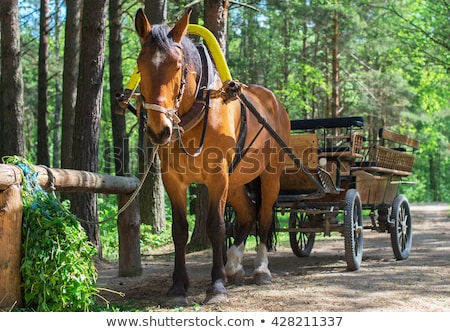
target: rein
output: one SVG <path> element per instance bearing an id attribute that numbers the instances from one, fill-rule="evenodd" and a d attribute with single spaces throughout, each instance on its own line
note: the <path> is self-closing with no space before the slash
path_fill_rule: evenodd
<path id="1" fill-rule="evenodd" d="M 160 146 L 155 146 L 150 156 L 146 170 L 142 178 L 141 179 L 139 184 L 135 191 L 133 192 L 127 201 L 118 211 L 118 212 L 102 221 L 96 222 L 89 221 L 81 219 L 77 217 L 77 220 L 81 223 L 89 225 L 98 225 L 114 220 L 127 209 L 136 198 L 140 191 L 150 171 L 152 164 L 153 166 L 155 156 L 159 147 Z M 49 176 L 50 186 L 52 194 L 56 198 L 54 187 L 54 177 L 50 170 L 51 169 L 47 169 Z"/>

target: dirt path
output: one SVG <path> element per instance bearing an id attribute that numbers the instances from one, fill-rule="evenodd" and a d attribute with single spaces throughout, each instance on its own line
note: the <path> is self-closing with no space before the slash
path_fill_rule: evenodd
<path id="1" fill-rule="evenodd" d="M 342 238 L 317 241 L 310 256 L 306 258 L 297 258 L 289 248 L 278 248 L 276 252 L 269 253 L 269 264 L 274 284 L 267 286 L 257 286 L 251 283 L 251 276 L 255 254 L 254 250 L 247 250 L 244 262 L 244 267 L 247 273 L 246 282 L 243 286 L 237 287 L 229 286 L 229 302 L 218 305 L 199 305 L 203 299 L 210 276 L 211 253 L 206 251 L 189 254 L 187 258 L 191 286 L 189 290 L 189 300 L 193 303 L 183 311 L 346 311 L 450 311 L 450 212 L 448 204 L 412 205 L 413 227 L 413 239 L 410 257 L 404 261 L 396 261 L 393 256 L 389 234 L 381 234 L 365 230 L 363 260 L 360 270 L 348 273 L 344 259 L 344 244 Z M 136 278 L 117 278 L 117 266 L 104 264 L 99 265 L 99 286 L 126 293 L 124 298 L 108 293 L 103 293 L 113 304 L 143 310 L 169 310 L 161 306 L 164 302 L 165 294 L 171 283 L 171 276 L 173 264 L 171 255 L 154 255 L 143 259 L 143 275 Z"/>

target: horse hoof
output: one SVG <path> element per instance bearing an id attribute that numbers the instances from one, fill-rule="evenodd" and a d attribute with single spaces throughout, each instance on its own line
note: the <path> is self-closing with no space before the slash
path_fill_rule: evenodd
<path id="1" fill-rule="evenodd" d="M 169 297 L 166 302 L 167 307 L 171 308 L 180 307 L 184 307 L 188 305 L 187 297 L 183 296 L 172 296 L 174 297 Z"/>
<path id="2" fill-rule="evenodd" d="M 204 301 L 202 302 L 205 304 L 214 304 L 228 301 L 228 294 L 223 282 L 218 280 L 209 286 L 206 292 L 206 297 Z"/>
<path id="3" fill-rule="evenodd" d="M 240 286 L 244 284 L 245 276 L 245 271 L 242 269 L 240 269 L 234 274 L 230 276 L 227 276 L 228 282 L 231 284 L 238 286 Z"/>
<path id="4" fill-rule="evenodd" d="M 166 303 L 168 307 L 183 307 L 188 305 L 187 296 L 185 289 L 179 287 L 173 286 L 168 290 L 167 295 L 167 299 Z"/>
<path id="5" fill-rule="evenodd" d="M 265 273 L 258 273 L 253 275 L 253 280 L 256 285 L 268 285 L 272 284 L 271 276 L 269 274 Z"/>
<path id="6" fill-rule="evenodd" d="M 226 294 L 221 293 L 217 294 L 207 294 L 204 301 L 203 300 L 203 304 L 217 304 L 225 302 L 228 302 L 228 295 Z"/>

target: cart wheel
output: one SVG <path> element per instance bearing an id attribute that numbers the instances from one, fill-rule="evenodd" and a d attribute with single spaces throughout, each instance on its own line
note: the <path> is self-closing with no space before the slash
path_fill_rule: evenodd
<path id="1" fill-rule="evenodd" d="M 294 254 L 299 257 L 308 257 L 310 254 L 314 244 L 315 240 L 315 233 L 291 232 L 289 234 L 291 247 Z M 307 214 L 303 212 L 291 212 L 289 222 L 289 227 L 298 229 L 302 227 L 308 226 L 309 218 Z"/>
<path id="2" fill-rule="evenodd" d="M 233 243 L 234 231 L 234 227 L 237 220 L 236 217 L 236 213 L 233 207 L 232 206 L 227 204 L 225 208 L 224 215 L 225 228 L 226 232 L 225 235 L 225 239 L 223 247 L 223 256 L 224 264 L 226 263 L 227 259 L 227 250 L 231 247 Z"/>
<path id="3" fill-rule="evenodd" d="M 358 191 L 355 189 L 350 189 L 346 192 L 345 199 L 346 205 L 344 209 L 344 231 L 345 253 L 345 258 L 348 270 L 354 271 L 359 269 L 362 261 L 363 237 L 363 228 L 362 207 L 360 197 Z"/>
<path id="4" fill-rule="evenodd" d="M 399 195 L 394 199 L 393 203 L 391 215 L 391 242 L 395 257 L 398 260 L 404 260 L 408 258 L 410 252 L 412 240 L 412 222 L 409 203 L 405 195 Z"/>

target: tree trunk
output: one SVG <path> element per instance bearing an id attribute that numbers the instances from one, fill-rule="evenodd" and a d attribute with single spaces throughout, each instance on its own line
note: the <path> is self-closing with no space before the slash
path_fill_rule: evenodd
<path id="1" fill-rule="evenodd" d="M 97 172 L 98 168 L 98 153 L 102 97 L 103 71 L 104 66 L 106 18 L 107 0 L 85 0 L 83 10 L 81 38 L 81 44 L 90 46 L 81 48 L 77 99 L 76 104 L 76 112 L 74 132 L 73 159 L 75 169 Z M 84 221 L 98 222 L 96 193 L 81 193 L 73 196 L 73 212 Z M 89 239 L 98 249 L 99 256 L 101 257 L 101 244 L 98 224 L 83 224 Z"/>
<path id="2" fill-rule="evenodd" d="M 205 26 L 207 28 L 215 35 L 224 54 L 226 49 L 226 37 L 228 10 L 229 4 L 228 0 L 205 0 L 204 14 Z M 210 242 L 206 230 L 208 212 L 208 208 L 207 204 L 208 200 L 208 192 L 206 186 L 197 184 L 196 189 L 196 200 L 193 205 L 196 217 L 195 226 L 189 245 L 189 249 L 198 249 L 210 247 Z"/>
<path id="3" fill-rule="evenodd" d="M 159 233 L 166 227 L 164 189 L 161 177 L 160 168 L 160 162 L 158 156 L 155 156 L 155 161 L 151 169 L 141 190 L 140 196 L 140 210 L 142 223 L 152 225 L 154 232 Z M 145 0 L 145 11 L 151 24 L 158 24 L 166 21 L 167 11 L 167 0 Z M 146 135 L 140 130 L 140 140 L 144 144 L 140 147 L 139 158 L 140 172 L 142 175 L 147 167 L 148 157 L 153 148 L 152 144 Z"/>
<path id="4" fill-rule="evenodd" d="M 204 17 L 205 27 L 209 29 L 216 37 L 223 53 L 226 55 L 227 26 L 229 2 L 228 0 L 204 0 Z"/>
<path id="5" fill-rule="evenodd" d="M 61 168 L 73 169 L 73 160 L 72 156 L 73 150 L 73 140 L 75 117 L 75 109 L 77 94 L 77 87 L 79 68 L 79 58 L 80 46 L 81 26 L 82 0 L 66 0 L 66 11 L 65 34 L 63 73 L 62 115 L 61 151 Z M 61 193 L 61 198 L 73 201 L 73 193 Z"/>
<path id="6" fill-rule="evenodd" d="M 40 5 L 40 30 L 39 53 L 38 76 L 38 99 L 37 114 L 38 124 L 37 129 L 38 133 L 37 142 L 37 163 L 50 166 L 50 159 L 48 145 L 48 126 L 47 119 L 48 97 L 48 81 L 47 77 L 48 69 L 48 57 L 49 19 L 49 0 L 41 0 Z"/>
<path id="7" fill-rule="evenodd" d="M 282 64 L 283 72 L 283 80 L 284 80 L 283 84 L 285 85 L 288 83 L 289 77 L 289 65 L 290 39 L 291 41 L 290 32 L 290 23 L 289 10 L 288 8 L 290 7 L 288 2 L 286 2 L 286 6 L 283 6 L 284 14 L 283 12 L 284 18 L 284 25 L 282 33 L 283 33 L 283 44 L 284 48 L 283 53 L 283 66 Z"/>
<path id="8" fill-rule="evenodd" d="M 1 56 L 0 107 L 0 156 L 7 155 L 16 155 L 25 156 L 25 138 L 24 131 L 23 88 L 22 71 L 20 59 L 20 34 L 19 25 L 18 0 L 2 0 L 0 3 L 0 14 L 1 36 L 0 40 Z"/>
<path id="9" fill-rule="evenodd" d="M 61 106 L 62 108 L 61 99 L 61 92 L 60 75 L 55 76 L 55 103 L 53 137 L 53 147 L 52 152 L 53 156 L 52 165 L 55 168 L 59 168 L 60 164 L 61 154 L 60 146 L 61 148 Z M 60 0 L 55 0 L 55 39 L 55 50 L 56 60 L 58 64 L 58 71 L 60 67 L 59 64 L 60 55 L 60 23 L 59 14 Z"/>
<path id="10" fill-rule="evenodd" d="M 145 13 L 149 20 L 151 24 L 156 24 L 165 23 L 167 18 L 167 0 L 146 0 L 145 3 Z"/>
<path id="11" fill-rule="evenodd" d="M 75 117 L 75 108 L 77 92 L 77 84 L 79 68 L 80 35 L 81 23 L 82 0 L 66 0 L 66 11 L 64 56 L 63 79 L 63 86 L 62 105 L 63 109 L 62 118 L 61 157 L 61 168 L 73 168 L 72 152 L 73 142 L 73 136 Z"/>
<path id="12" fill-rule="evenodd" d="M 118 114 L 121 110 L 115 98 L 116 92 L 123 91 L 122 57 L 121 50 L 122 46 L 121 37 L 121 24 L 122 12 L 120 0 L 110 0 L 109 9 L 109 25 L 110 29 L 109 48 L 109 58 L 110 88 L 111 115 L 113 138 L 113 152 L 115 168 L 115 174 L 121 176 L 130 174 L 129 153 L 128 136 L 126 130 L 126 116 Z"/>
<path id="13" fill-rule="evenodd" d="M 333 15 L 333 25 L 332 48 L 333 46 L 332 53 L 332 99 L 331 103 L 332 109 L 332 117 L 338 117 L 340 112 L 340 89 L 339 66 L 339 16 L 336 10 Z"/>

